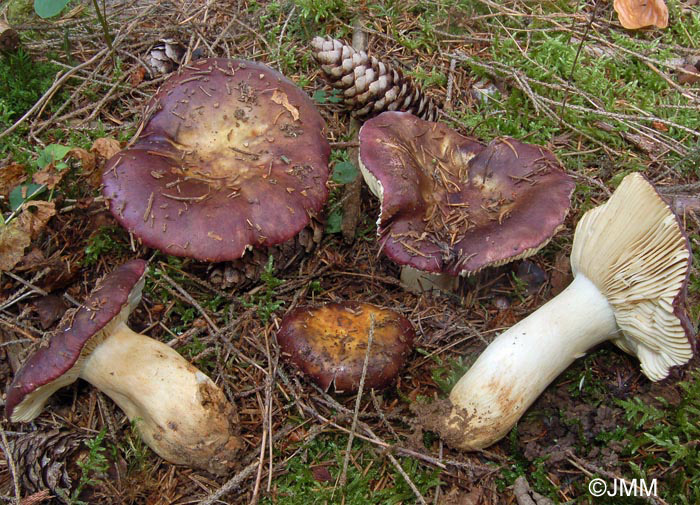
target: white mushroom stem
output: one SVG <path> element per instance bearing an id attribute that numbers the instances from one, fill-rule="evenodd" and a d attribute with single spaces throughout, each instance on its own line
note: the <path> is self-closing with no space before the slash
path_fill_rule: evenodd
<path id="1" fill-rule="evenodd" d="M 625 351 L 639 357 L 643 374 L 655 381 L 665 378 L 672 367 L 686 364 L 693 355 L 690 325 L 684 312 L 684 296 L 690 264 L 690 252 L 687 240 L 676 217 L 648 181 L 639 174 L 629 174 L 607 202 L 587 212 L 578 223 L 572 247 L 571 264 L 575 279 L 567 289 L 528 317 L 495 339 L 452 390 L 448 406 L 439 401 L 424 417 L 426 427 L 438 431 L 450 445 L 464 449 L 484 448 L 502 438 L 555 377 L 592 347 L 608 339 Z"/>
<path id="2" fill-rule="evenodd" d="M 613 308 L 593 283 L 580 274 L 567 289 L 526 318 L 497 337 L 480 356 L 470 369 L 453 388 L 450 397 L 453 409 L 446 427 L 453 444 L 465 449 L 485 447 L 504 437 L 525 411 L 554 379 L 576 359 L 582 356 L 592 347 L 615 336 L 618 331 Z M 464 417 L 469 418 L 468 431 L 464 431 Z M 459 432 L 465 437 L 462 441 L 453 439 Z"/>
<path id="3" fill-rule="evenodd" d="M 135 425 L 146 443 L 164 459 L 173 463 L 208 469 L 214 473 L 221 473 L 232 463 L 228 458 L 242 445 L 233 432 L 237 421 L 234 409 L 214 382 L 166 344 L 132 331 L 124 322 L 115 327 L 85 360 L 79 376 L 109 396 L 126 414 Z"/>

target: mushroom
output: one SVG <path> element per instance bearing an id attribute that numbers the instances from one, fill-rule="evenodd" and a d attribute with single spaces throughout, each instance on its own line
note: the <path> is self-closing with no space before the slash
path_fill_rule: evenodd
<path id="1" fill-rule="evenodd" d="M 450 446 L 462 449 L 479 449 L 494 443 L 505 436 L 527 409 L 553 380 L 575 360 L 600 343 L 609 340 L 626 352 L 638 356 L 643 374 L 653 381 L 664 379 L 672 367 L 688 363 L 694 352 L 693 329 L 684 309 L 685 295 L 691 260 L 690 247 L 679 220 L 649 182 L 640 174 L 634 173 L 625 177 L 608 202 L 587 212 L 578 223 L 572 248 L 571 264 L 575 279 L 566 289 L 535 312 L 496 338 L 454 387 L 447 399 L 421 415 L 424 426 L 439 433 Z"/>
<path id="2" fill-rule="evenodd" d="M 381 203 L 378 230 L 382 251 L 395 262 L 404 266 L 400 277 L 406 289 L 417 291 L 434 288 L 450 289 L 456 287 L 458 275 L 473 274 L 488 266 L 496 266 L 537 253 L 564 224 L 574 184 L 551 153 L 543 148 L 506 138 L 496 139 L 486 146 L 473 139 L 461 135 L 442 124 L 425 121 L 407 113 L 386 112 L 364 123 L 359 135 L 360 144 L 359 164 L 366 183 Z"/>
<path id="3" fill-rule="evenodd" d="M 296 365 L 304 373 L 326 391 L 333 384 L 335 392 L 350 393 L 357 391 L 361 378 L 368 344 L 372 318 L 374 318 L 374 332 L 365 379 L 365 387 L 378 389 L 388 386 L 396 377 L 412 348 L 416 333 L 408 320 L 396 312 L 369 304 L 351 301 L 342 303 L 331 303 L 318 307 L 303 307 L 293 310 L 284 317 L 277 333 L 277 340 L 284 357 Z"/>
<path id="4" fill-rule="evenodd" d="M 179 72 L 168 79 L 147 106 L 143 128 L 135 144 L 109 159 L 103 174 L 104 194 L 116 219 L 145 244 L 169 254 L 213 262 L 237 259 L 253 246 L 266 247 L 284 242 L 293 237 L 309 223 L 310 217 L 321 210 L 328 196 L 327 183 L 330 148 L 324 134 L 325 123 L 309 97 L 284 76 L 262 64 L 240 60 L 204 59 L 181 67 Z"/>
<path id="5" fill-rule="evenodd" d="M 235 463 L 234 456 L 243 445 L 237 435 L 237 412 L 214 382 L 166 344 L 132 331 L 127 325 L 128 316 L 140 301 L 148 264 L 142 260 L 131 260 L 106 276 L 80 309 L 70 316 L 62 330 L 54 335 L 48 345 L 37 350 L 25 363 L 15 377 L 7 392 L 6 401 L 6 417 L 14 422 L 27 422 L 39 415 L 49 397 L 58 389 L 82 378 L 113 399 L 135 425 L 146 444 L 167 461 L 207 470 L 216 474 L 226 473 Z"/>

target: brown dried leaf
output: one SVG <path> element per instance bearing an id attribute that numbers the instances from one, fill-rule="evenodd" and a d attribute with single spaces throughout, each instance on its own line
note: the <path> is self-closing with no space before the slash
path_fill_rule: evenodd
<path id="1" fill-rule="evenodd" d="M 681 68 L 686 72 L 678 72 L 678 84 L 687 84 L 691 85 L 695 84 L 700 81 L 700 71 L 697 65 L 688 64 Z"/>
<path id="2" fill-rule="evenodd" d="M 297 121 L 299 118 L 299 112 L 296 107 L 289 103 L 287 95 L 282 91 L 275 89 L 271 98 L 272 101 L 283 106 L 292 116 L 294 121 Z"/>
<path id="3" fill-rule="evenodd" d="M 0 195 L 7 197 L 13 188 L 22 182 L 23 182 L 26 177 L 26 166 L 18 163 L 14 163 L 0 168 Z"/>
<path id="4" fill-rule="evenodd" d="M 567 256 L 564 252 L 561 252 L 556 255 L 554 265 L 550 277 L 551 293 L 553 296 L 558 294 L 564 290 L 569 285 L 572 280 L 570 262 Z"/>
<path id="5" fill-rule="evenodd" d="M 327 467 L 323 466 L 314 466 L 311 470 L 314 479 L 318 482 L 328 482 L 334 479 L 333 478 L 329 471 Z"/>
<path id="6" fill-rule="evenodd" d="M 50 191 L 57 186 L 67 172 L 67 170 L 57 171 L 53 163 L 49 163 L 42 169 L 38 172 L 35 173 L 32 179 L 36 184 L 45 184 Z"/>
<path id="7" fill-rule="evenodd" d="M 656 26 L 661 29 L 668 27 L 668 10 L 664 0 L 614 0 L 614 8 L 618 15 L 620 22 L 624 28 L 631 29 L 637 29 L 652 26 Z"/>
<path id="8" fill-rule="evenodd" d="M 54 202 L 38 201 L 32 201 L 25 204 L 21 213 L 7 225 L 0 225 L 0 271 L 9 271 L 23 258 L 24 251 L 43 229 L 50 218 L 56 213 Z"/>
<path id="9" fill-rule="evenodd" d="M 31 241 L 29 235 L 22 231 L 15 220 L 7 225 L 0 225 L 0 271 L 10 271 L 20 261 L 23 256 L 25 248 L 28 247 Z"/>
<path id="10" fill-rule="evenodd" d="M 94 154 L 82 148 L 74 148 L 68 153 L 70 157 L 71 156 L 80 160 L 83 172 L 87 174 L 93 171 L 96 165 L 96 158 Z"/>
<path id="11" fill-rule="evenodd" d="M 132 87 L 136 87 L 143 82 L 146 74 L 146 68 L 140 66 L 130 74 L 129 79 L 130 83 Z"/>
<path id="12" fill-rule="evenodd" d="M 37 299 L 34 303 L 34 307 L 39 317 L 40 326 L 45 330 L 51 326 L 62 317 L 68 307 L 62 298 L 56 295 L 48 295 Z"/>
<path id="13" fill-rule="evenodd" d="M 121 146 L 119 142 L 115 139 L 110 137 L 96 139 L 90 150 L 90 151 L 95 153 L 99 156 L 105 159 L 109 159 L 121 150 Z"/>

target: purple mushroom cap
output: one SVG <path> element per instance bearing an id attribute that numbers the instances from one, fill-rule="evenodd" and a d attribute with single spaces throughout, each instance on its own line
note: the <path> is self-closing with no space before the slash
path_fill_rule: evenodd
<path id="1" fill-rule="evenodd" d="M 327 199 L 328 164 L 330 148 L 324 134 L 325 124 L 310 98 L 291 81 L 265 65 L 241 60 L 204 59 L 186 66 L 166 81 L 147 107 L 145 125 L 135 144 L 108 160 L 103 174 L 104 194 L 116 219 L 146 245 L 176 256 L 185 256 L 207 261 L 222 261 L 240 258 L 248 248 L 276 245 L 294 237 L 321 210 Z"/>
<path id="2" fill-rule="evenodd" d="M 461 135 L 442 124 L 425 121 L 407 113 L 386 112 L 364 123 L 360 133 L 360 166 L 371 189 L 382 200 L 378 228 L 383 252 L 398 264 L 433 273 L 468 274 L 533 254 L 547 243 L 564 224 L 575 185 L 552 153 L 542 147 L 523 143 L 509 138 L 498 138 L 487 145 Z"/>
<path id="3" fill-rule="evenodd" d="M 48 345 L 37 350 L 24 364 L 15 377 L 7 392 L 5 409 L 7 418 L 12 420 L 15 409 L 30 395 L 42 387 L 55 390 L 76 380 L 78 376 L 79 360 L 89 354 L 99 342 L 100 336 L 107 325 L 117 319 L 126 319 L 139 300 L 147 265 L 145 260 L 135 259 L 124 264 L 106 276 L 83 304 L 51 339 Z"/>

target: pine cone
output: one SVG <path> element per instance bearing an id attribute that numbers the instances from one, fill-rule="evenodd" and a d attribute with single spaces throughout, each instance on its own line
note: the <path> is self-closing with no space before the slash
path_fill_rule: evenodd
<path id="1" fill-rule="evenodd" d="M 56 430 L 30 432 L 9 440 L 10 449 L 20 481 L 25 493 L 34 493 L 47 488 L 54 496 L 70 496 L 72 488 L 76 485 L 81 473 L 76 462 L 86 456 L 89 451 L 84 442 L 89 439 L 84 435 L 72 432 L 62 432 Z"/>
<path id="2" fill-rule="evenodd" d="M 150 50 L 148 62 L 153 71 L 153 75 L 170 73 L 179 67 L 186 52 L 185 48 L 174 39 L 162 39 Z"/>
<path id="3" fill-rule="evenodd" d="M 261 249 L 248 250 L 242 258 L 219 264 L 209 273 L 209 281 L 214 285 L 224 289 L 231 288 L 240 289 L 258 281 L 267 264 L 271 255 L 273 258 L 273 269 L 275 273 L 285 268 L 292 260 L 296 262 L 314 249 L 320 242 L 324 229 L 324 225 L 312 218 L 312 222 L 293 238 L 281 244 Z"/>
<path id="4" fill-rule="evenodd" d="M 352 115 L 363 120 L 385 111 L 407 111 L 425 120 L 434 121 L 438 118 L 439 106 L 432 98 L 425 95 L 414 81 L 392 65 L 384 63 L 362 51 L 358 51 L 336 39 L 316 37 L 311 42 L 314 51 L 314 55 L 333 87 L 344 90 L 344 102 L 352 111 Z"/>

